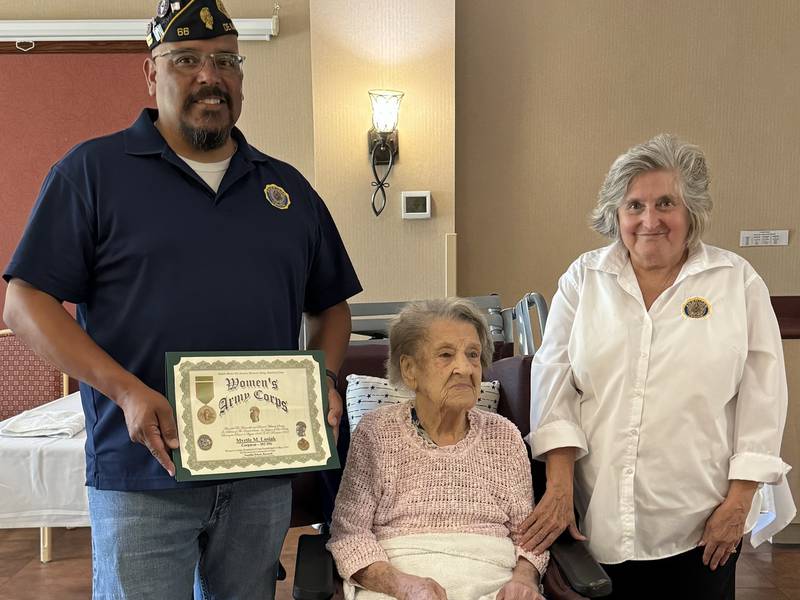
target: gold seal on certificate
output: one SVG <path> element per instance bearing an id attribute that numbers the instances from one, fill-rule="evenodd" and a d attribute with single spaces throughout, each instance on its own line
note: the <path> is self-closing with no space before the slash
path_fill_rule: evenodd
<path id="1" fill-rule="evenodd" d="M 197 417 L 200 422 L 205 425 L 209 425 L 214 422 L 216 418 L 216 414 L 213 408 L 208 406 L 204 406 L 199 409 L 197 413 Z"/>
<path id="2" fill-rule="evenodd" d="M 179 448 L 173 452 L 178 481 L 274 475 L 340 467 L 331 429 L 327 424 L 327 386 L 322 353 L 315 351 L 283 352 L 167 353 L 166 368 L 168 397 L 175 411 L 179 435 Z"/>

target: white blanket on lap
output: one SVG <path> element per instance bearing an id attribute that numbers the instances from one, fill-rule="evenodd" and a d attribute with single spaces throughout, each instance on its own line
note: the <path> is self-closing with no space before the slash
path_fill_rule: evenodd
<path id="1" fill-rule="evenodd" d="M 457 533 L 417 534 L 397 537 L 380 542 L 393 566 L 401 571 L 414 575 L 433 579 L 446 590 L 448 600 L 493 600 L 496 594 L 511 577 L 516 561 L 515 549 L 510 539 L 484 535 Z M 388 596 L 353 586 L 350 582 L 344 582 L 344 592 L 346 600 L 386 600 Z"/>

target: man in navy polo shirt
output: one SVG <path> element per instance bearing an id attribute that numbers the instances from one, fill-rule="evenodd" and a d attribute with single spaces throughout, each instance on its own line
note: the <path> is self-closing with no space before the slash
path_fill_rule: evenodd
<path id="1" fill-rule="evenodd" d="M 176 483 L 169 450 L 178 446 L 175 417 L 164 395 L 164 351 L 296 349 L 302 313 L 309 315 L 310 347 L 325 350 L 327 366 L 338 370 L 350 335 L 350 312 L 345 300 L 362 290 L 327 207 L 297 170 L 254 149 L 234 125 L 241 111 L 243 57 L 238 54 L 236 30 L 221 0 L 160 1 L 146 38 L 152 54 L 143 65 L 149 91 L 156 99 L 158 110 L 145 110 L 130 129 L 80 144 L 55 165 L 46 178 L 23 237 L 4 275 L 8 284 L 4 320 L 28 345 L 80 382 L 87 432 L 86 457 L 92 527 L 95 598 L 187 598 L 194 590 L 197 598 L 264 600 L 273 597 L 277 561 L 289 521 L 291 490 L 286 478 L 255 478 L 192 486 Z M 328 423 L 337 428 L 342 406 L 334 386 L 330 386 Z M 62 300 L 78 304 L 78 323 L 62 308 Z"/>

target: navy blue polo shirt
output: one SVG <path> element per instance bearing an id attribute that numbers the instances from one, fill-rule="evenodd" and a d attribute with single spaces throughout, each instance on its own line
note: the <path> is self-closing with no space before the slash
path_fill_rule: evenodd
<path id="1" fill-rule="evenodd" d="M 148 386 L 165 393 L 165 351 L 296 350 L 302 312 L 319 313 L 362 290 L 335 225 L 323 201 L 296 169 L 253 148 L 236 128 L 231 135 L 238 145 L 217 194 L 171 150 L 153 124 L 158 112 L 148 108 L 129 129 L 80 144 L 53 167 L 46 178 L 22 238 L 4 274 L 4 279 L 20 278 L 61 301 L 76 303 L 78 322 L 101 348 Z M 87 484 L 99 489 L 140 490 L 180 487 L 151 456 L 144 446 L 130 442 L 122 411 L 106 396 L 82 383 L 81 393 L 86 419 Z"/>

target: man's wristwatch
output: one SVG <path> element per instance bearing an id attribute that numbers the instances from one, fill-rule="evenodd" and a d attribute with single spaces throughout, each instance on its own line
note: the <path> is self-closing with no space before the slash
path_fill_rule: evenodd
<path id="1" fill-rule="evenodd" d="M 338 374 L 333 371 L 329 369 L 326 369 L 326 376 L 330 378 L 333 382 L 334 386 L 334 388 L 338 388 Z"/>

